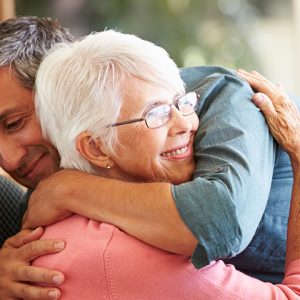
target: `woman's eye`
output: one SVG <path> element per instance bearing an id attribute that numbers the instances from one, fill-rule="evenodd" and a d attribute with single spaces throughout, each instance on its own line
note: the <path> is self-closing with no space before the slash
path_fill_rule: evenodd
<path id="1" fill-rule="evenodd" d="M 10 132 L 13 131 L 19 130 L 23 125 L 24 123 L 24 119 L 20 118 L 18 119 L 17 119 L 13 121 L 7 123 L 6 126 L 6 131 Z"/>

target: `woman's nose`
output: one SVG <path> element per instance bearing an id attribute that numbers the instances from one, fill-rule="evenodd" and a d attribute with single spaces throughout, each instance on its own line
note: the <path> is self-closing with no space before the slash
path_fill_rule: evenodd
<path id="1" fill-rule="evenodd" d="M 188 132 L 190 132 L 192 129 L 192 123 L 189 119 L 188 116 L 183 116 L 183 115 L 174 105 L 173 107 L 172 105 L 170 115 L 171 113 L 170 120 L 170 129 L 169 133 L 172 137 L 173 136 L 177 134 L 182 134 Z"/>

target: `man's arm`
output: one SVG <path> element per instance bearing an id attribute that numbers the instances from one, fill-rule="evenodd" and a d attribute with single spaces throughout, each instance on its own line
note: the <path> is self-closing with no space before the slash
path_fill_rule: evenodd
<path id="1" fill-rule="evenodd" d="M 192 260 L 196 267 L 201 267 L 215 259 L 232 257 L 244 250 L 253 237 L 261 219 L 268 200 L 271 185 L 277 146 L 269 131 L 263 116 L 251 101 L 253 93 L 248 84 L 229 71 L 213 67 L 205 68 L 192 68 L 193 78 L 199 73 L 206 73 L 205 77 L 199 84 L 189 78 L 188 81 L 193 83 L 188 88 L 195 89 L 201 96 L 199 111 L 200 126 L 195 139 L 195 154 L 197 164 L 193 181 L 173 187 L 173 193 L 176 205 L 181 215 L 200 243 L 193 255 Z M 190 76 L 190 70 L 185 70 L 185 77 Z M 211 70 L 211 75 L 207 74 L 207 70 Z"/>

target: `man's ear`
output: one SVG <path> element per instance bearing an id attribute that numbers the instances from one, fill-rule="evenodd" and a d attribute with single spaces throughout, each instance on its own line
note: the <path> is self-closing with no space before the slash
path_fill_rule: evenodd
<path id="1" fill-rule="evenodd" d="M 77 136 L 76 143 L 76 148 L 83 157 L 84 157 L 90 162 L 94 165 L 101 168 L 111 168 L 114 164 L 113 160 L 107 155 L 103 145 L 100 140 L 101 139 L 94 139 L 91 134 L 91 133 L 86 131 L 81 133 Z"/>

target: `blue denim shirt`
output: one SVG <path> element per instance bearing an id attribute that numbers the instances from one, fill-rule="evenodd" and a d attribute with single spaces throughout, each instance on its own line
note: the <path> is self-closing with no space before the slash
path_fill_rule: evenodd
<path id="1" fill-rule="evenodd" d="M 290 162 L 287 155 L 278 145 L 271 136 L 264 118 L 262 114 L 251 101 L 253 92 L 247 83 L 230 71 L 219 67 L 195 67 L 182 70 L 182 77 L 187 85 L 187 90 L 196 90 L 201 94 L 198 111 L 200 123 L 194 144 L 196 163 L 193 181 L 172 187 L 172 191 L 175 202 L 181 216 L 187 225 L 199 241 L 192 257 L 193 264 L 198 268 L 205 266 L 213 260 L 237 256 L 229 261 L 234 264 L 240 269 L 252 272 L 283 272 L 285 255 L 286 232 L 293 177 Z"/>

